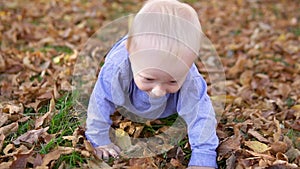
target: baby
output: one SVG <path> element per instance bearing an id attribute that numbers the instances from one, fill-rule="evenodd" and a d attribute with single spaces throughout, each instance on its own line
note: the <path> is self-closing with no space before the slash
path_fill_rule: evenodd
<path id="1" fill-rule="evenodd" d="M 152 119 L 163 118 L 176 113 L 185 120 L 192 152 L 189 164 L 189 168 L 217 168 L 216 159 L 216 149 L 218 145 L 218 139 L 216 133 L 216 123 L 215 114 L 209 97 L 207 94 L 207 85 L 193 62 L 197 58 L 200 47 L 202 33 L 200 23 L 197 14 L 193 8 L 186 4 L 175 0 L 149 0 L 145 4 L 135 17 L 130 28 L 128 35 L 124 37 L 115 44 L 107 55 L 105 62 L 99 74 L 98 79 L 91 95 L 88 108 L 86 137 L 93 145 L 99 158 L 117 157 L 121 149 L 110 141 L 109 132 L 112 121 L 109 116 L 114 113 L 117 106 L 121 106 L 138 116 L 145 118 Z"/>

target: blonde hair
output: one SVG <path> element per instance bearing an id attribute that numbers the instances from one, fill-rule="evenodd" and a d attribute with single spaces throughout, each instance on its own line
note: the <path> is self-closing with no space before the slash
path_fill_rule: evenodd
<path id="1" fill-rule="evenodd" d="M 176 0 L 148 0 L 137 14 L 134 19 L 129 30 L 127 44 L 127 49 L 130 51 L 141 49 L 145 47 L 167 51 L 171 52 L 173 55 L 178 56 L 183 52 L 185 53 L 189 51 L 197 56 L 199 51 L 200 46 L 201 26 L 196 11 L 192 7 L 187 4 L 180 2 Z"/>

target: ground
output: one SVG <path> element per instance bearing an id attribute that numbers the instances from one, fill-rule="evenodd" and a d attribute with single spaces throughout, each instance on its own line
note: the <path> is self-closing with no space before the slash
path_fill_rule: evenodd
<path id="1" fill-rule="evenodd" d="M 156 168 L 186 168 L 190 155 L 190 150 L 186 135 L 176 144 L 164 144 L 170 150 L 160 155 L 144 158 L 129 158 L 111 159 L 106 163 L 94 158 L 92 146 L 84 138 L 84 115 L 79 103 L 87 98 L 77 101 L 78 93 L 73 91 L 76 74 L 76 64 L 84 49 L 88 48 L 87 40 L 102 27 L 121 17 L 138 11 L 142 4 L 141 0 L 116 1 L 106 0 L 61 0 L 16 0 L 8 1 L 0 0 L 0 149 L 0 168 Z M 298 1 L 276 0 L 226 0 L 222 1 L 212 0 L 185 0 L 198 12 L 204 34 L 211 40 L 222 64 L 222 70 L 206 69 L 200 66 L 204 63 L 198 62 L 199 70 L 208 82 L 208 91 L 213 102 L 221 102 L 225 104 L 223 109 L 216 109 L 218 122 L 217 131 L 220 142 L 217 161 L 220 168 L 300 168 L 300 63 L 300 5 Z M 144 123 L 131 122 L 116 112 L 112 117 L 114 121 L 113 126 L 119 133 L 135 137 L 150 137 L 164 131 L 173 124 L 177 116 Z M 213 73 L 225 72 L 226 82 L 222 89 L 226 93 L 215 95 Z M 97 51 L 89 47 L 92 58 Z M 150 144 L 149 149 L 158 149 Z"/>

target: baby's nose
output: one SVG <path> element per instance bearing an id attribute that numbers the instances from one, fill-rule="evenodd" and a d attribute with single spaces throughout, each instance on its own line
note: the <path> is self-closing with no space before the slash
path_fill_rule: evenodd
<path id="1" fill-rule="evenodd" d="M 154 87 L 151 91 L 152 95 L 152 96 L 157 97 L 161 97 L 165 95 L 166 95 L 166 91 L 159 86 Z"/>

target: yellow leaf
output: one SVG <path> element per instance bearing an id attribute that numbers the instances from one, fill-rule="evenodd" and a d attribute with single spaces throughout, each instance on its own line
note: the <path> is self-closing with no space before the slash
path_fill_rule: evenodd
<path id="1" fill-rule="evenodd" d="M 0 18 L 2 16 L 6 16 L 6 12 L 4 11 L 0 11 Z"/>
<path id="2" fill-rule="evenodd" d="M 280 41 L 285 41 L 286 40 L 286 36 L 283 34 L 281 34 L 278 38 L 277 40 Z"/>
<path id="3" fill-rule="evenodd" d="M 128 132 L 127 134 L 124 130 L 119 128 L 120 129 L 116 129 L 115 133 L 116 137 L 116 143 L 120 148 L 124 150 L 129 148 L 131 145 L 131 140 L 128 134 Z"/>
<path id="4" fill-rule="evenodd" d="M 291 109 L 296 111 L 300 111 L 300 104 L 296 105 L 295 105 L 291 107 Z"/>
<path id="5" fill-rule="evenodd" d="M 245 145 L 251 149 L 255 152 L 258 153 L 262 153 L 270 149 L 270 147 L 269 147 L 265 144 L 258 141 L 245 141 Z"/>
<path id="6" fill-rule="evenodd" d="M 236 97 L 231 95 L 214 95 L 216 96 L 212 96 L 210 97 L 212 101 L 219 101 L 227 103 L 232 103 Z"/>

